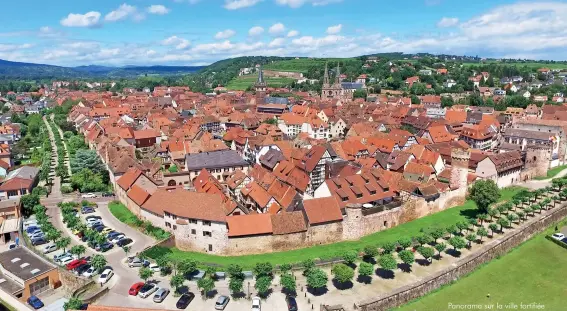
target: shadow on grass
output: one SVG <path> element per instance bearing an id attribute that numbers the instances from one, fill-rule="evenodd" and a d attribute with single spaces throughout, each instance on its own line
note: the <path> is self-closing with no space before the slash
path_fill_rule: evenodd
<path id="1" fill-rule="evenodd" d="M 370 276 L 366 276 L 358 275 L 357 280 L 357 282 L 364 284 L 370 284 L 372 280 L 372 277 Z"/>
<path id="2" fill-rule="evenodd" d="M 386 270 L 381 268 L 377 268 L 375 272 L 377 276 L 378 276 L 383 279 L 394 279 L 395 277 L 394 272 L 391 270 Z"/>
<path id="3" fill-rule="evenodd" d="M 477 218 L 478 214 L 480 213 L 478 209 L 474 208 L 470 208 L 472 209 L 466 209 L 459 212 L 460 215 L 468 219 Z"/>
<path id="4" fill-rule="evenodd" d="M 319 288 L 315 288 L 307 287 L 307 291 L 311 294 L 315 296 L 321 296 L 327 293 L 328 291 L 328 289 L 326 285 L 325 287 Z"/>
<path id="5" fill-rule="evenodd" d="M 352 288 L 354 284 L 350 281 L 344 282 L 340 282 L 335 279 L 333 279 L 332 282 L 335 287 L 336 288 L 340 290 L 347 290 Z"/>

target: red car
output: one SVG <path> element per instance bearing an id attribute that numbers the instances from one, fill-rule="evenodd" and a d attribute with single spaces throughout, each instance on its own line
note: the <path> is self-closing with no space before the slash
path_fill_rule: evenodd
<path id="1" fill-rule="evenodd" d="M 139 282 L 132 285 L 129 290 L 129 295 L 131 295 L 136 296 L 140 290 L 144 285 L 146 283 L 142 282 Z"/>
<path id="2" fill-rule="evenodd" d="M 82 265 L 87 264 L 87 261 L 83 259 L 77 259 L 70 262 L 66 265 L 67 270 L 72 270 Z"/>

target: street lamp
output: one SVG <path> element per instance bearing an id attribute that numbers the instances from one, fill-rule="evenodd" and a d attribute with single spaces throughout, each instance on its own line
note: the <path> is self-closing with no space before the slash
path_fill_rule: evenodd
<path id="1" fill-rule="evenodd" d="M 247 290 L 248 294 L 247 295 L 249 300 L 250 298 L 250 283 L 248 280 L 247 285 L 248 283 L 248 289 Z"/>

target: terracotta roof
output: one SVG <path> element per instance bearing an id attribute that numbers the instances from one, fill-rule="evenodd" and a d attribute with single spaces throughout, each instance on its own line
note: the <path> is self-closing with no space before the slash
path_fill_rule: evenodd
<path id="1" fill-rule="evenodd" d="M 144 129 L 146 130 L 142 130 L 134 131 L 134 138 L 138 140 L 141 139 L 155 138 L 159 136 L 159 134 L 156 130 L 152 129 Z"/>
<path id="2" fill-rule="evenodd" d="M 273 232 L 272 225 L 271 216 L 273 215 L 267 214 L 252 214 L 248 215 L 244 215 L 230 216 L 226 217 L 228 232 L 229 237 L 247 236 L 256 235 L 270 234 Z"/>
<path id="3" fill-rule="evenodd" d="M 171 192 L 164 189 L 158 189 L 143 205 L 142 207 L 158 215 L 162 215 L 166 212 L 182 217 L 193 219 L 197 219 L 220 222 L 226 222 L 226 216 L 221 197 L 215 194 L 201 193 L 189 191 L 182 189 L 177 189 Z"/>
<path id="4" fill-rule="evenodd" d="M 133 185 L 131 189 L 127 192 L 128 197 L 138 205 L 140 206 L 143 205 L 150 196 L 150 194 L 143 189 L 137 185 Z"/>
<path id="5" fill-rule="evenodd" d="M 441 126 L 433 126 L 428 128 L 427 131 L 428 131 L 430 136 L 433 143 L 437 143 L 449 141 L 457 139 L 457 135 L 451 134 L 444 125 L 439 125 Z"/>
<path id="6" fill-rule="evenodd" d="M 342 215 L 341 210 L 337 201 L 334 197 L 325 197 L 316 199 L 306 200 L 303 202 L 306 215 L 309 223 L 312 225 L 322 224 L 331 222 L 340 221 L 343 219 Z"/>
<path id="7" fill-rule="evenodd" d="M 284 234 L 288 234 L 300 232 L 304 232 L 307 230 L 307 226 L 305 218 L 303 212 L 299 211 L 293 212 L 285 212 L 270 216 L 274 235 Z"/>
<path id="8" fill-rule="evenodd" d="M 263 208 L 267 207 L 268 204 L 272 197 L 268 192 L 255 182 L 254 182 L 247 184 L 246 188 L 242 190 L 242 194 L 245 196 L 249 196 L 253 201 L 257 203 L 259 207 Z M 249 191 L 245 194 L 245 189 Z"/>
<path id="9" fill-rule="evenodd" d="M 513 152 L 508 152 L 496 154 L 488 156 L 488 157 L 494 164 L 498 173 L 513 169 L 517 169 L 523 167 L 523 163 L 521 153 L 517 151 L 511 151 Z"/>
<path id="10" fill-rule="evenodd" d="M 306 190 L 309 182 L 309 177 L 306 172 L 298 168 L 292 163 L 284 160 L 279 163 L 274 169 L 273 174 L 279 179 L 293 186 L 297 189 L 303 192 Z"/>
<path id="11" fill-rule="evenodd" d="M 130 188 L 139 177 L 142 173 L 138 168 L 131 168 L 127 170 L 125 174 L 124 174 L 118 179 L 117 183 L 122 189 L 127 190 Z"/>

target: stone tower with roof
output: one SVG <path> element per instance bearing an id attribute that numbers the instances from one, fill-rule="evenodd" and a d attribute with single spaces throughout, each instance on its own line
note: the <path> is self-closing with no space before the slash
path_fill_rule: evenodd
<path id="1" fill-rule="evenodd" d="M 469 162 L 470 160 L 471 154 L 469 149 L 465 149 L 453 148 L 451 151 L 451 164 L 452 168 L 450 180 L 450 189 L 466 189 L 468 184 L 467 182 Z"/>
<path id="2" fill-rule="evenodd" d="M 266 92 L 267 88 L 267 85 L 264 79 L 263 73 L 261 65 L 260 65 L 258 74 L 258 78 L 255 84 L 254 83 L 254 88 L 257 93 L 262 93 Z"/>
<path id="3" fill-rule="evenodd" d="M 332 99 L 344 99 L 344 91 L 342 86 L 340 82 L 340 64 L 337 62 L 336 75 L 334 82 L 331 85 L 330 81 L 328 67 L 326 62 L 324 74 L 324 79 L 322 87 L 321 97 L 323 100 Z"/>

